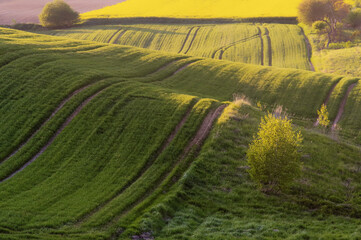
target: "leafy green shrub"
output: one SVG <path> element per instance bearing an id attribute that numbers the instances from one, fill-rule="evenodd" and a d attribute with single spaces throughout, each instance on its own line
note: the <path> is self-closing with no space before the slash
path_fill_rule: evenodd
<path id="1" fill-rule="evenodd" d="M 353 10 L 352 10 L 348 15 L 346 20 L 348 24 L 350 24 L 353 28 L 357 28 L 357 27 L 361 26 L 361 8 L 357 8 Z"/>
<path id="2" fill-rule="evenodd" d="M 312 28 L 315 30 L 319 33 L 323 32 L 327 27 L 328 26 L 327 23 L 326 23 L 322 21 L 317 21 L 312 24 Z"/>
<path id="3" fill-rule="evenodd" d="M 54 0 L 53 2 L 47 3 L 43 9 L 41 14 L 39 15 L 39 19 L 42 26 L 50 28 L 59 28 L 70 27 L 79 20 L 79 14 L 72 9 L 69 5 L 62 0 Z"/>
<path id="4" fill-rule="evenodd" d="M 259 131 L 251 144 L 247 153 L 248 163 L 250 167 L 249 172 L 253 180 L 258 183 L 262 190 L 266 191 L 283 190 L 288 187 L 293 180 L 300 175 L 301 168 L 300 153 L 298 152 L 302 139 L 300 132 L 295 132 L 292 128 L 291 121 L 286 118 L 277 118 L 271 114 L 268 114 L 261 122 Z"/>

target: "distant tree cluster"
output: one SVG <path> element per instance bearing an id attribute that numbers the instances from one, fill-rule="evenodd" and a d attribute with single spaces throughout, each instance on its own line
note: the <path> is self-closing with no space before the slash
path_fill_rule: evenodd
<path id="1" fill-rule="evenodd" d="M 299 21 L 313 27 L 320 35 L 327 35 L 327 48 L 330 43 L 339 41 L 342 30 L 347 27 L 358 28 L 361 26 L 361 1 L 357 0 L 345 1 L 347 0 L 303 0 L 299 6 L 298 11 L 298 17 Z"/>
<path id="2" fill-rule="evenodd" d="M 54 0 L 53 2 L 47 3 L 43 9 L 41 14 L 39 15 L 39 19 L 42 26 L 49 28 L 61 28 L 70 27 L 74 24 L 79 20 L 79 13 L 78 13 L 72 9 L 69 5 L 62 0 Z"/>

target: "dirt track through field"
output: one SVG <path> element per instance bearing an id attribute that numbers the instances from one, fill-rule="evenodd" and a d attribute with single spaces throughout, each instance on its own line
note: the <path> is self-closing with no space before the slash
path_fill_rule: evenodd
<path id="1" fill-rule="evenodd" d="M 348 88 L 343 98 L 339 107 L 338 113 L 332 125 L 332 130 L 335 130 L 337 126 L 337 123 L 341 120 L 347 101 L 348 97 L 350 93 L 353 89 L 358 83 L 352 83 Z"/>
<path id="2" fill-rule="evenodd" d="M 268 28 L 265 28 L 265 36 L 267 37 L 268 45 L 268 49 L 269 61 L 268 65 L 271 66 L 272 66 L 272 46 L 271 37 L 270 37 Z"/>
<path id="3" fill-rule="evenodd" d="M 187 54 L 191 48 L 195 39 L 197 35 L 199 30 L 200 30 L 200 27 L 197 27 L 197 29 L 195 31 L 192 39 L 187 50 L 186 50 L 184 54 Z"/>
<path id="4" fill-rule="evenodd" d="M 191 33 L 195 27 L 192 27 L 188 32 L 188 34 L 187 34 L 185 39 L 181 47 L 181 48 L 178 53 L 179 54 L 182 52 L 185 46 L 185 45 L 187 42 L 189 38 Z"/>
<path id="5" fill-rule="evenodd" d="M 70 101 L 70 99 L 81 92 L 90 87 L 93 83 L 87 85 L 82 87 L 83 88 L 78 89 L 66 97 L 57 107 L 51 114 L 41 125 L 32 135 L 28 138 L 14 151 L 4 159 L 5 160 L 0 161 L 0 165 L 1 164 L 6 161 L 13 156 L 25 146 L 23 145 L 26 145 L 45 125 L 46 124 L 63 108 L 66 103 Z"/>
<path id="6" fill-rule="evenodd" d="M 261 60 L 261 65 L 264 65 L 264 44 L 263 39 L 262 32 L 259 26 L 258 28 L 257 26 L 258 30 L 258 34 L 260 39 L 261 47 L 261 54 L 260 52 Z"/>
<path id="7" fill-rule="evenodd" d="M 80 225 L 87 220 L 97 212 L 119 196 L 127 189 L 133 184 L 151 167 L 154 162 L 161 154 L 170 144 L 189 118 L 191 111 L 196 103 L 197 102 L 194 102 L 190 104 L 189 108 L 186 113 L 181 120 L 175 127 L 168 137 L 164 142 L 161 147 L 157 149 L 154 153 L 152 153 L 150 157 L 147 161 L 146 163 L 134 177 L 111 197 L 110 198 L 99 205 L 89 213 L 83 216 L 79 219 L 77 221 L 76 225 L 78 226 Z"/>
<path id="8" fill-rule="evenodd" d="M 116 31 L 109 39 L 107 43 L 110 43 L 108 44 L 113 43 L 115 42 L 112 42 L 113 38 L 121 31 L 123 30 L 121 29 L 120 29 Z"/>
<path id="9" fill-rule="evenodd" d="M 339 79 L 331 88 L 326 98 L 323 103 L 323 104 L 327 106 L 328 103 L 330 98 L 331 98 L 331 96 L 334 90 L 340 81 Z M 318 118 L 314 124 L 314 126 L 318 126 L 319 125 L 319 121 Z"/>
<path id="10" fill-rule="evenodd" d="M 113 225 L 117 222 L 130 211 L 136 206 L 138 205 L 151 195 L 151 193 L 161 186 L 164 181 L 169 177 L 173 170 L 177 168 L 183 161 L 191 151 L 193 149 L 196 147 L 195 151 L 199 152 L 203 143 L 206 139 L 211 130 L 214 123 L 216 119 L 220 116 L 227 105 L 221 105 L 216 110 L 210 111 L 204 119 L 202 123 L 194 137 L 190 141 L 184 150 L 179 160 L 174 163 L 171 169 L 160 177 L 157 181 L 153 188 L 149 189 L 141 198 L 124 209 L 122 213 L 114 218 L 111 222 Z M 168 189 L 172 187 L 178 181 L 181 176 L 176 178 L 172 177 L 172 182 L 168 188 Z M 110 239 L 117 239 L 122 232 L 117 230 Z M 188 165 L 186 169 L 190 168 Z M 186 171 L 184 169 L 183 173 Z"/>
<path id="11" fill-rule="evenodd" d="M 252 40 L 258 37 L 258 34 L 252 36 L 236 41 L 221 47 L 216 50 L 215 50 L 211 56 L 211 58 L 215 59 L 217 53 L 220 52 L 220 54 L 218 58 L 221 60 L 223 59 L 223 55 L 225 51 L 234 46 L 240 43 L 243 43 L 247 41 Z"/>
<path id="12" fill-rule="evenodd" d="M 118 43 L 121 38 L 127 31 L 128 30 L 123 30 L 116 38 L 112 43 L 115 44 L 120 44 Z"/>
<path id="13" fill-rule="evenodd" d="M 81 103 L 78 107 L 65 121 L 62 125 L 56 132 L 49 140 L 41 149 L 37 154 L 36 154 L 27 162 L 20 168 L 7 177 L 1 180 L 0 179 L 0 183 L 5 181 L 11 178 L 24 169 L 33 162 L 51 145 L 55 139 L 65 128 L 79 113 L 92 99 L 99 95 L 102 91 L 106 89 L 108 87 L 104 87 L 106 88 L 101 89 Z"/>

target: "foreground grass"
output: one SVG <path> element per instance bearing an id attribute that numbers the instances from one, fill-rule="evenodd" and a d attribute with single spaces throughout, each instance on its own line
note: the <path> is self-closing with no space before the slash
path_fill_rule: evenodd
<path id="1" fill-rule="evenodd" d="M 302 178 L 297 181 L 288 192 L 277 196 L 266 195 L 258 191 L 247 173 L 246 151 L 247 147 L 256 131 L 263 113 L 253 107 L 244 104 L 225 113 L 216 126 L 201 153 L 178 187 L 178 193 L 171 198 L 166 199 L 151 211 L 139 224 L 144 231 L 154 230 L 158 239 L 225 239 L 358 239 L 361 232 L 359 216 L 360 212 L 359 184 L 361 180 L 358 174 L 360 153 L 359 149 L 335 142 L 328 137 L 318 133 L 301 128 L 304 139 L 302 154 L 303 169 Z"/>

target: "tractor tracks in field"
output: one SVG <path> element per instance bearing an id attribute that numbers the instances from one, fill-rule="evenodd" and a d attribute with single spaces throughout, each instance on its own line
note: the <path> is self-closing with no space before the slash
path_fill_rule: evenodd
<path id="1" fill-rule="evenodd" d="M 152 165 L 154 162 L 161 154 L 170 144 L 181 129 L 189 118 L 190 115 L 192 110 L 196 103 L 196 101 L 193 101 L 190 105 L 186 113 L 175 127 L 168 137 L 160 147 L 153 153 L 151 155 L 145 164 L 131 180 L 120 189 L 110 198 L 99 205 L 94 209 L 90 212 L 78 219 L 76 224 L 74 225 L 79 226 L 85 222 L 92 216 L 101 209 L 103 208 L 112 201 L 116 198 L 120 196 L 123 192 L 136 182 Z"/>
<path id="2" fill-rule="evenodd" d="M 3 159 L 0 163 L 1 164 L 6 161 L 13 156 L 23 148 L 29 141 L 33 139 L 33 138 L 59 111 L 63 108 L 66 103 L 70 101 L 70 99 L 81 92 L 90 87 L 93 83 L 91 83 L 76 90 L 66 97 L 56 108 L 51 114 L 40 126 L 35 132 L 22 143 L 21 143 L 19 147 L 17 147 L 15 151 L 14 151 L 9 155 Z"/>
<path id="3" fill-rule="evenodd" d="M 261 28 L 259 27 L 257 27 L 258 31 L 258 33 L 261 45 L 261 55 L 260 53 L 261 59 L 261 64 L 263 67 L 264 63 L 264 44 Z"/>
<path id="4" fill-rule="evenodd" d="M 272 66 L 273 62 L 272 64 L 272 57 L 273 59 L 272 52 L 272 43 L 270 35 L 269 30 L 266 26 L 265 29 L 265 35 L 267 39 L 268 45 L 268 55 L 269 59 L 268 66 Z"/>
<path id="5" fill-rule="evenodd" d="M 210 132 L 216 119 L 220 116 L 227 105 L 224 104 L 215 109 L 210 111 L 203 120 L 202 124 L 198 129 L 196 133 L 186 146 L 178 160 L 173 165 L 169 171 L 162 174 L 150 190 L 149 188 L 148 191 L 136 201 L 132 203 L 127 207 L 117 216 L 112 219 L 109 224 L 115 224 L 123 217 L 127 214 L 135 207 L 147 199 L 156 189 L 160 188 L 162 184 L 168 179 L 173 171 L 172 170 L 176 169 L 186 158 L 190 154 L 192 150 L 199 152 L 203 144 Z M 189 164 L 188 164 L 182 174 L 177 177 L 172 177 L 170 184 L 166 186 L 169 189 L 175 184 L 187 169 L 189 169 Z M 121 235 L 122 231 L 117 230 L 111 237 L 110 239 L 117 239 Z"/>
<path id="6" fill-rule="evenodd" d="M 185 47 L 187 42 L 188 42 L 188 40 L 194 29 L 197 29 L 194 32 L 192 39 L 187 49 L 184 53 L 185 54 L 187 54 L 191 48 L 196 37 L 201 27 L 199 26 L 193 26 L 188 32 L 184 41 L 182 45 L 180 50 L 179 50 L 178 54 L 181 54 Z"/>
<path id="7" fill-rule="evenodd" d="M 0 183 L 5 181 L 11 178 L 23 170 L 29 165 L 33 162 L 52 144 L 55 139 L 69 124 L 79 113 L 87 104 L 97 96 L 104 90 L 110 86 L 111 85 L 108 85 L 99 90 L 91 96 L 89 97 L 80 104 L 75 110 L 65 121 L 61 126 L 56 132 L 40 150 L 28 161 L 22 166 L 14 172 L 0 181 Z M 42 126 L 50 120 L 70 99 L 73 95 L 74 96 L 87 88 L 89 86 L 87 86 L 76 91 L 63 101 L 56 110 L 51 116 Z M 25 145 L 26 144 L 22 144 L 21 146 L 14 154 L 21 149 L 21 147 Z M 31 138 L 39 131 L 38 129 L 37 132 L 31 136 Z M 31 139 L 29 139 L 24 143 L 26 143 Z"/>
<path id="8" fill-rule="evenodd" d="M 348 87 L 346 92 L 343 98 L 339 107 L 337 115 L 333 122 L 331 129 L 334 130 L 336 129 L 337 125 L 337 124 L 341 119 L 348 99 L 348 97 L 350 93 L 358 83 L 357 81 L 356 83 L 354 83 L 349 86 Z"/>
<path id="9" fill-rule="evenodd" d="M 244 38 L 228 44 L 221 47 L 216 50 L 212 53 L 211 58 L 215 59 L 218 52 L 219 52 L 219 56 L 218 59 L 221 60 L 223 59 L 223 55 L 225 51 L 226 51 L 230 48 L 238 44 L 246 42 L 250 40 L 252 40 L 258 38 L 259 34 L 258 33 L 249 37 Z"/>

